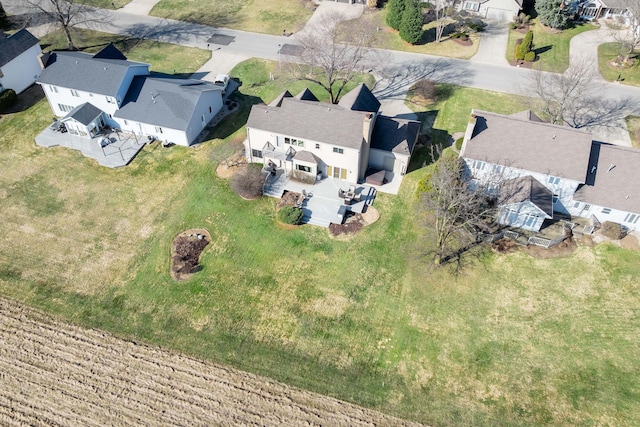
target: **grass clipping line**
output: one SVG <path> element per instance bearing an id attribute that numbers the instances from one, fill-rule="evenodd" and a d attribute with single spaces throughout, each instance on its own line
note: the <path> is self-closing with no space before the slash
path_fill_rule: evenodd
<path id="1" fill-rule="evenodd" d="M 268 379 L 234 369 L 188 357 L 181 354 L 118 338 L 102 331 L 86 329 L 56 321 L 42 313 L 7 299 L 0 298 L 0 361 L 3 385 L 0 389 L 0 418 L 4 425 L 106 425 L 184 425 L 197 426 L 220 425 L 342 425 L 357 426 L 384 425 L 407 426 L 415 424 L 332 398 L 290 387 Z"/>

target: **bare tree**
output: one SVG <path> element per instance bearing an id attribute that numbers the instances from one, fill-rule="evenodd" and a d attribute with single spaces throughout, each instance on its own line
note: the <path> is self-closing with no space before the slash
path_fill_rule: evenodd
<path id="1" fill-rule="evenodd" d="M 76 49 L 73 39 L 72 32 L 73 28 L 81 26 L 92 26 L 101 24 L 105 22 L 105 13 L 99 9 L 90 6 L 86 0 L 24 0 L 24 9 L 33 16 L 31 24 L 37 24 L 38 17 L 44 18 L 49 22 L 63 30 L 68 44 L 68 49 L 72 50 Z"/>
<path id="2" fill-rule="evenodd" d="M 433 170 L 426 178 L 422 200 L 422 205 L 427 214 L 427 228 L 434 236 L 433 260 L 436 265 L 440 265 L 447 260 L 459 254 L 476 242 L 479 230 L 485 230 L 494 222 L 495 210 L 489 198 L 483 188 L 477 187 L 472 189 L 463 175 L 464 169 L 462 160 L 452 153 L 444 153 L 435 165 Z"/>
<path id="3" fill-rule="evenodd" d="M 623 62 L 629 62 L 631 55 L 635 54 L 635 50 L 640 44 L 640 2 L 637 0 L 623 0 L 622 5 L 627 9 L 626 19 L 613 25 L 611 33 L 613 37 L 621 46 L 620 55 L 624 57 Z"/>
<path id="4" fill-rule="evenodd" d="M 445 28 L 450 24 L 455 21 L 453 17 L 455 15 L 454 0 L 436 0 L 435 3 L 436 31 L 435 36 L 435 40 L 437 43 L 441 42 Z"/>
<path id="5" fill-rule="evenodd" d="M 608 99 L 601 96 L 605 91 L 596 67 L 591 61 L 581 60 L 572 63 L 571 67 L 563 74 L 533 71 L 520 90 L 525 96 L 535 95 L 531 100 L 531 108 L 539 113 L 546 120 L 552 123 L 566 125 L 576 128 L 583 128 L 604 126 L 609 127 L 618 125 L 619 121 L 636 108 L 629 99 Z"/>
<path id="6" fill-rule="evenodd" d="M 255 165 L 246 165 L 248 166 L 242 169 L 232 176 L 231 181 L 231 188 L 240 196 L 247 199 L 253 199 L 261 196 L 262 195 L 265 178 L 261 170 L 261 168 Z"/>
<path id="7" fill-rule="evenodd" d="M 362 72 L 365 61 L 371 50 L 371 43 L 376 31 L 376 27 L 370 20 L 362 19 L 351 21 L 349 27 L 338 25 L 347 18 L 342 13 L 330 13 L 320 19 L 311 31 L 306 31 L 297 35 L 297 40 L 305 48 L 300 57 L 300 64 L 293 65 L 291 69 L 296 78 L 316 83 L 326 90 L 330 96 L 331 103 L 337 103 L 344 88 L 356 75 Z"/>

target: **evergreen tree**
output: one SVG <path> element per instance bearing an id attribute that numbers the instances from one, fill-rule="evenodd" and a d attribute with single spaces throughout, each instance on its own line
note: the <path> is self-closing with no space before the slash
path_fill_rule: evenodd
<path id="1" fill-rule="evenodd" d="M 407 0 L 406 8 L 403 13 L 399 34 L 402 39 L 412 44 L 416 44 L 422 39 L 423 31 L 423 17 L 420 5 L 420 0 Z"/>
<path id="2" fill-rule="evenodd" d="M 535 8 L 538 14 L 538 20 L 545 25 L 555 28 L 561 29 L 566 27 L 570 17 L 570 12 L 569 8 L 563 6 L 563 0 L 536 0 Z"/>
<path id="3" fill-rule="evenodd" d="M 387 4 L 388 12 L 386 20 L 387 25 L 396 30 L 400 30 L 403 14 L 406 7 L 406 0 L 390 0 Z"/>
<path id="4" fill-rule="evenodd" d="M 8 19 L 3 7 L 1 3 L 0 4 L 0 30 L 6 28 L 8 25 Z"/>

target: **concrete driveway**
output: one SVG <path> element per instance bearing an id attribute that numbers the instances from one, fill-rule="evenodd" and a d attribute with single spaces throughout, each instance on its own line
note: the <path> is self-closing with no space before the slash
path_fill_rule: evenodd
<path id="1" fill-rule="evenodd" d="M 324 1 L 321 2 L 305 25 L 302 30 L 299 31 L 291 36 L 294 39 L 298 38 L 313 31 L 314 27 L 320 24 L 326 16 L 330 16 L 332 14 L 339 14 L 343 16 L 345 20 L 355 19 L 361 16 L 364 10 L 364 4 L 351 4 L 336 2 Z"/>
<path id="2" fill-rule="evenodd" d="M 486 21 L 487 25 L 481 35 L 480 43 L 478 51 L 470 60 L 471 62 L 486 63 L 496 65 L 510 66 L 505 57 L 508 41 L 509 27 L 509 23 L 505 21 Z"/>

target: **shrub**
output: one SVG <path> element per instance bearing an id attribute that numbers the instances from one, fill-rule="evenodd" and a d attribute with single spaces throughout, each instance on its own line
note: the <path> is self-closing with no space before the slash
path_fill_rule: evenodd
<path id="1" fill-rule="evenodd" d="M 424 79 L 419 81 L 412 86 L 409 91 L 410 96 L 418 98 L 414 102 L 427 104 L 432 102 L 436 100 L 438 92 L 438 89 L 435 82 L 427 79 Z"/>
<path id="2" fill-rule="evenodd" d="M 423 31 L 423 16 L 420 8 L 416 0 L 405 0 L 408 2 L 405 7 L 401 22 L 399 35 L 403 40 L 412 44 L 416 44 L 422 39 Z"/>
<path id="3" fill-rule="evenodd" d="M 612 240 L 620 240 L 623 236 L 623 231 L 621 225 L 616 223 L 607 221 L 602 224 L 601 231 L 602 235 Z"/>
<path id="4" fill-rule="evenodd" d="M 514 24 L 513 22 L 509 24 L 509 28 L 512 29 L 512 30 L 517 28 L 515 22 Z"/>
<path id="5" fill-rule="evenodd" d="M 527 52 L 524 56 L 524 60 L 528 62 L 532 62 L 535 60 L 536 56 L 535 52 L 531 51 L 529 52 Z"/>
<path id="6" fill-rule="evenodd" d="M 405 5 L 405 0 L 389 0 L 387 4 L 388 11 L 387 15 L 386 20 L 387 25 L 392 28 L 396 30 L 400 29 L 404 11 L 406 6 Z"/>
<path id="7" fill-rule="evenodd" d="M 244 198 L 251 199 L 256 198 L 262 195 L 264 181 L 264 177 L 260 168 L 259 165 L 248 165 L 247 167 L 241 170 L 231 177 L 231 188 L 239 195 Z"/>
<path id="8" fill-rule="evenodd" d="M 5 111 L 10 107 L 16 104 L 17 100 L 18 100 L 16 92 L 12 89 L 6 89 L 0 93 L 0 111 Z"/>
<path id="9" fill-rule="evenodd" d="M 287 224 L 296 225 L 301 225 L 303 217 L 303 213 L 302 209 L 297 207 L 291 206 L 285 206 L 278 211 L 278 218 L 280 222 Z"/>

